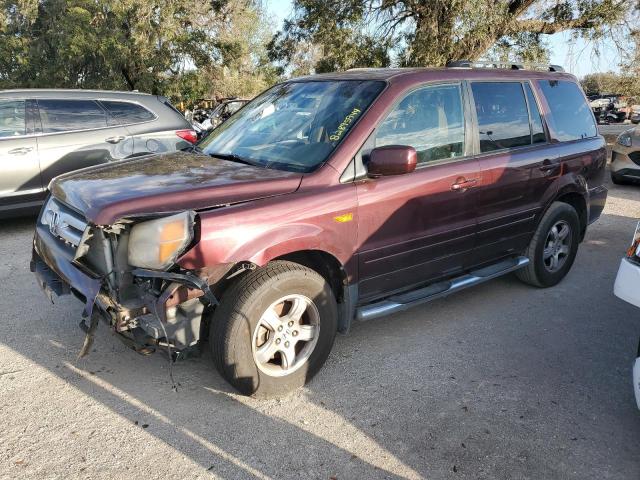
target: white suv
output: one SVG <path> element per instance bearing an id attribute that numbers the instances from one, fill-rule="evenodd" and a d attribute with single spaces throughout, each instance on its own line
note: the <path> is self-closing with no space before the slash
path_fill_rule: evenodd
<path id="1" fill-rule="evenodd" d="M 628 250 L 626 255 L 622 260 L 618 272 L 614 286 L 614 294 L 618 297 L 635 306 L 640 308 L 640 221 L 637 226 L 631 246 Z M 640 344 L 633 369 L 633 380 L 636 403 L 640 410 Z"/>

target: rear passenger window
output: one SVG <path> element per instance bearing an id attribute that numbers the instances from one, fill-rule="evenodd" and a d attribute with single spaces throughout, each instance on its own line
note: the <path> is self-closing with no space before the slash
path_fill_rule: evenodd
<path id="1" fill-rule="evenodd" d="M 521 82 L 497 82 L 493 83 L 473 82 L 472 88 L 477 116 L 480 141 L 480 152 L 487 152 L 529 145 L 531 144 L 531 132 L 529 122 L 529 115 Z"/>
<path id="2" fill-rule="evenodd" d="M 59 100 L 39 99 L 38 104 L 44 133 L 55 133 L 59 132 L 83 130 L 106 127 L 107 123 L 106 113 L 95 101 L 89 100 Z"/>
<path id="3" fill-rule="evenodd" d="M 5 138 L 26 135 L 25 108 L 25 100 L 0 100 L 0 138 Z"/>
<path id="4" fill-rule="evenodd" d="M 546 142 L 546 137 L 541 117 L 534 94 L 529 83 L 524 84 L 528 102 L 531 122 L 532 143 L 542 143 Z"/>
<path id="5" fill-rule="evenodd" d="M 568 141 L 597 136 L 597 129 L 590 109 L 578 85 L 573 82 L 558 80 L 540 80 L 539 84 L 547 101 L 551 114 L 549 121 L 559 141 Z"/>
<path id="6" fill-rule="evenodd" d="M 109 114 L 109 123 L 112 124 L 119 125 L 141 123 L 155 119 L 155 115 L 143 107 L 137 104 L 126 102 L 101 100 L 100 103 L 105 107 Z"/>
<path id="7" fill-rule="evenodd" d="M 463 110 L 459 85 L 439 85 L 425 87 L 411 93 L 403 99 L 380 125 L 375 135 L 375 147 L 390 145 L 402 145 L 414 147 L 417 151 L 419 164 L 462 156 L 464 152 L 464 142 L 465 138 Z"/>

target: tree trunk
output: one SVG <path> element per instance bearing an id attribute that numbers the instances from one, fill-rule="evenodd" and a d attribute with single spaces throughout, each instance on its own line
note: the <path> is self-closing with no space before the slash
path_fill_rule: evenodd
<path id="1" fill-rule="evenodd" d="M 126 67 L 121 67 L 121 72 L 124 78 L 128 85 L 130 90 L 135 90 L 136 84 L 137 83 L 133 80 L 129 71 Z"/>

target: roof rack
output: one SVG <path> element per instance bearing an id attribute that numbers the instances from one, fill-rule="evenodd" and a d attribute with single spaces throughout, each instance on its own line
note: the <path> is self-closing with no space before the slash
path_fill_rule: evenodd
<path id="1" fill-rule="evenodd" d="M 515 70 L 522 70 L 526 69 L 531 70 L 540 70 L 552 72 L 564 72 L 564 68 L 558 65 L 529 63 L 522 64 L 505 62 L 481 61 L 460 60 L 458 61 L 453 61 L 447 62 L 446 67 L 449 68 L 499 68 Z"/>

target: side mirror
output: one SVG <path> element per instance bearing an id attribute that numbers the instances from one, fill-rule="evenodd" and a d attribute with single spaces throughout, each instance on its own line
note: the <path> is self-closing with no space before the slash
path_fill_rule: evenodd
<path id="1" fill-rule="evenodd" d="M 417 152 L 412 146 L 392 145 L 380 147 L 375 148 L 369 153 L 368 172 L 369 177 L 375 177 L 406 174 L 415 170 L 417 163 Z"/>

